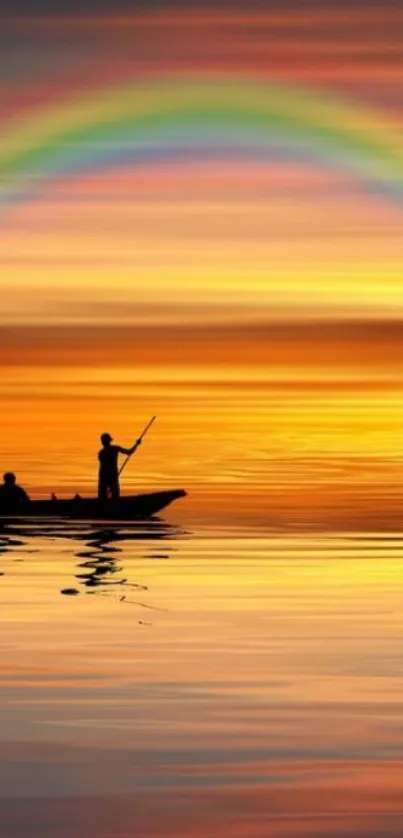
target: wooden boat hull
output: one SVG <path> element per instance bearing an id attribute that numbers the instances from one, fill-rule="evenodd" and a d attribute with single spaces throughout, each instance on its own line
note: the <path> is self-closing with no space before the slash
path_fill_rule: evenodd
<path id="1" fill-rule="evenodd" d="M 145 519 L 155 515 L 176 500 L 186 495 L 185 490 L 170 490 L 132 496 L 122 496 L 117 503 L 112 501 L 101 502 L 96 498 L 82 498 L 47 500 L 33 500 L 19 507 L 18 512 L 9 510 L 0 510 L 0 518 L 22 517 L 27 518 L 62 518 L 92 520 L 119 520 L 128 521 Z"/>

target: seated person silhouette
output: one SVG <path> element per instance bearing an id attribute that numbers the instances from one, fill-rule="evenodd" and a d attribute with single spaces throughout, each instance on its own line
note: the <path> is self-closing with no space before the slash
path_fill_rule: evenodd
<path id="1" fill-rule="evenodd" d="M 120 496 L 118 461 L 119 454 L 132 455 L 140 443 L 140 439 L 129 449 L 116 445 L 111 444 L 113 439 L 109 433 L 103 433 L 101 436 L 102 447 L 98 454 L 98 458 L 100 465 L 99 471 L 98 494 L 99 500 L 104 501 L 109 498 L 116 502 Z"/>
<path id="2" fill-rule="evenodd" d="M 3 476 L 3 484 L 0 485 L 0 507 L 2 511 L 5 510 L 17 514 L 20 509 L 29 503 L 29 497 L 25 490 L 17 484 L 15 474 L 7 471 Z"/>

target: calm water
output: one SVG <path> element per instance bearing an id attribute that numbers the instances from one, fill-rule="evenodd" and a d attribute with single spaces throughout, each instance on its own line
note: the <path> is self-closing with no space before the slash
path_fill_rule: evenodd
<path id="1" fill-rule="evenodd" d="M 8 838 L 143 838 L 185 836 L 239 838 L 314 836 L 400 836 L 403 831 L 403 702 L 403 537 L 397 533 L 365 534 L 302 531 L 296 526 L 259 535 L 250 530 L 179 526 L 157 521 L 133 526 L 62 525 L 6 527 L 1 534 L 0 620 L 1 666 L 0 833 Z"/>

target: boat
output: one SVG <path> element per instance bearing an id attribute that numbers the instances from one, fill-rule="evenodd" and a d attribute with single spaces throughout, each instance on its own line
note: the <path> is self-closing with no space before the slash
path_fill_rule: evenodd
<path id="1" fill-rule="evenodd" d="M 102 502 L 96 498 L 84 498 L 78 495 L 71 499 L 58 499 L 54 497 L 48 500 L 32 500 L 19 506 L 18 512 L 4 509 L 0 510 L 0 518 L 55 518 L 60 518 L 113 521 L 118 520 L 123 521 L 142 520 L 155 515 L 176 500 L 187 495 L 186 491 L 181 489 L 130 496 L 123 496 L 117 501 L 108 500 Z"/>

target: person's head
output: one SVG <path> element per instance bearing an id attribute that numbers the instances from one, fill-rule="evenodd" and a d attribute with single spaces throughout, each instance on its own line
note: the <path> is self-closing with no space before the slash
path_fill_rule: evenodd
<path id="1" fill-rule="evenodd" d="M 16 482 L 16 476 L 15 474 L 10 472 L 6 472 L 3 476 L 3 480 L 6 485 L 10 486 L 15 484 Z"/>
<path id="2" fill-rule="evenodd" d="M 103 433 L 100 438 L 103 446 L 107 447 L 111 443 L 113 438 L 112 437 L 109 433 Z"/>

